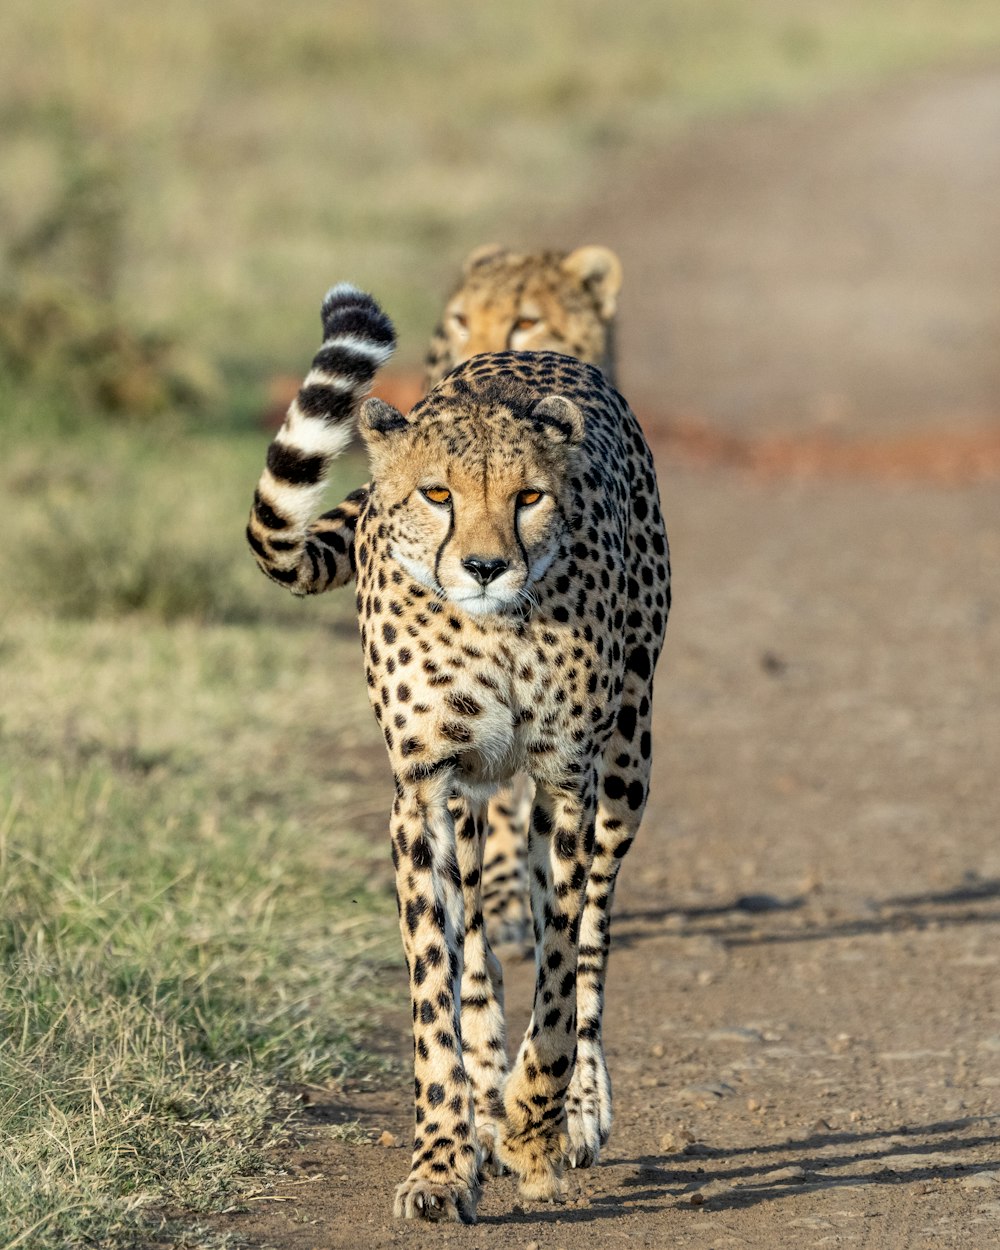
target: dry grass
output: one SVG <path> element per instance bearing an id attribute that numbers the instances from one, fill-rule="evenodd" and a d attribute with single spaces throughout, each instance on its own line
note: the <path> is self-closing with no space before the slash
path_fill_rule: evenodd
<path id="1" fill-rule="evenodd" d="M 296 603 L 261 578 L 244 547 L 242 527 L 264 439 L 96 428 L 66 437 L 36 436 L 9 425 L 0 488 L 11 503 L 0 577 L 8 588 L 0 630 L 0 1101 L 0 1247 L 145 1246 L 166 1208 L 196 1212 L 233 1205 L 264 1165 L 261 1149 L 284 1134 L 295 1082 L 322 1084 L 372 1068 L 361 1023 L 385 993 L 379 971 L 398 960 L 389 878 L 379 838 L 387 801 L 378 735 L 368 711 L 349 594 Z M 362 466 L 348 463 L 341 486 L 358 480 Z M 190 1244 L 215 1244 L 200 1232 Z"/>
<path id="2" fill-rule="evenodd" d="M 1000 46 L 1000 9 L 990 0 L 893 0 L 875 5 L 855 0 L 671 0 L 637 0 L 625 10 L 591 0 L 487 6 L 436 0 L 416 6 L 400 0 L 346 0 L 338 5 L 302 0 L 281 7 L 245 0 L 124 7 L 112 0 L 11 0 L 0 50 L 0 111 L 6 138 L 0 165 L 0 222 L 9 238 L 20 238 L 61 185 L 67 159 L 100 172 L 123 202 L 119 297 L 137 319 L 193 335 L 220 356 L 289 367 L 314 338 L 316 299 L 330 279 L 348 277 L 377 290 L 400 323 L 405 355 L 417 357 L 450 272 L 465 248 L 492 237 L 560 240 L 564 209 L 697 113 L 779 103 Z"/>
<path id="3" fill-rule="evenodd" d="M 359 1022 L 382 994 L 376 972 L 397 957 L 387 871 L 371 866 L 379 843 L 364 836 L 382 823 L 383 786 L 359 791 L 365 755 L 345 754 L 366 699 L 352 666 L 334 680 L 338 644 L 319 623 L 285 633 L 272 627 L 173 625 L 151 621 L 57 622 L 26 618 L 7 622 L 2 635 L 5 694 L 0 795 L 0 1246 L 14 1245 L 20 1231 L 37 1224 L 31 1246 L 141 1244 L 166 1204 L 196 1212 L 238 1202 L 247 1175 L 261 1169 L 261 1148 L 282 1134 L 293 1082 L 325 1083 L 369 1068 Z"/>
<path id="4" fill-rule="evenodd" d="M 317 300 L 330 278 L 352 278 L 378 291 L 400 324 L 406 357 L 418 356 L 449 272 L 465 248 L 491 237 L 558 240 L 566 208 L 694 113 L 802 98 L 853 81 L 998 45 L 1000 12 L 992 0 L 860 2 L 638 0 L 627 11 L 594 2 L 479 6 L 451 1 L 267 5 L 246 0 L 123 6 L 110 0 L 9 0 L 0 47 L 0 228 L 7 247 L 0 282 L 9 289 L 84 291 L 115 324 L 169 329 L 230 370 L 243 390 L 196 429 L 183 417 L 105 428 L 80 411 L 56 364 L 42 388 L 0 383 L 1 491 L 7 503 L 0 569 L 0 1106 L 0 1249 L 146 1245 L 163 1209 L 197 1212 L 237 1203 L 265 1145 L 282 1133 L 294 1081 L 327 1081 L 369 1065 L 361 1021 L 382 992 L 378 970 L 398 959 L 388 866 L 380 838 L 389 796 L 377 731 L 367 711 L 349 592 L 296 604 L 256 573 L 241 535 L 266 436 L 239 432 L 248 379 L 305 365 L 317 341 Z M 363 467 L 346 461 L 331 494 L 362 481 Z M 175 1244 L 213 1244 L 201 1231 Z"/>

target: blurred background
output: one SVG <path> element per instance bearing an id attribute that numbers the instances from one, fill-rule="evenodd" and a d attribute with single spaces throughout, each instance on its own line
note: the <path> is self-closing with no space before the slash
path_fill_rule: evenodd
<path id="1" fill-rule="evenodd" d="M 319 301 L 330 282 L 347 279 L 375 292 L 398 325 L 398 371 L 414 371 L 464 254 L 487 241 L 534 247 L 606 243 L 622 255 L 621 381 L 666 463 L 725 466 L 769 483 L 839 474 L 864 481 L 977 482 L 1000 468 L 1000 7 L 992 0 L 634 0 L 626 6 L 564 0 L 481 5 L 442 0 L 140 2 L 7 0 L 0 39 L 0 424 L 4 541 L 0 550 L 0 947 L 8 962 L 0 1006 L 13 1045 L 0 1050 L 0 1136 L 20 1145 L 0 1150 L 0 1245 L 35 1225 L 53 1245 L 126 1241 L 164 1203 L 209 1210 L 230 1199 L 286 1106 L 288 1085 L 378 1072 L 363 1024 L 387 993 L 375 973 L 397 962 L 388 867 L 379 849 L 387 798 L 379 741 L 358 679 L 351 594 L 293 603 L 260 577 L 243 545 L 242 527 L 266 444 L 266 413 L 319 345 Z M 334 474 L 330 500 L 364 480 L 364 463 L 348 455 Z M 984 568 L 996 567 L 995 527 L 973 547 Z M 794 500 L 782 495 L 780 529 L 796 529 Z M 841 499 L 831 516 L 860 515 Z"/>

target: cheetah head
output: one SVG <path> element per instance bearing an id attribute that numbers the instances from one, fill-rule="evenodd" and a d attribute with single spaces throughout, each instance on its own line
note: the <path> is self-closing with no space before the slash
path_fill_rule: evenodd
<path id="1" fill-rule="evenodd" d="M 407 418 L 381 400 L 369 399 L 362 407 L 358 424 L 368 449 L 380 517 L 384 518 L 392 556 L 416 581 L 475 616 L 527 610 L 533 600 L 532 586 L 542 577 L 559 550 L 567 525 L 569 478 L 575 450 L 584 436 L 584 415 L 573 402 L 554 394 L 525 406 L 512 402 L 485 402 L 468 406 L 419 404 Z"/>
<path id="2" fill-rule="evenodd" d="M 494 244 L 478 248 L 465 261 L 462 283 L 448 301 L 441 324 L 451 366 L 477 355 L 505 350 L 530 351 L 549 350 L 573 355 L 598 364 L 607 350 L 608 327 L 614 318 L 622 277 L 621 262 L 609 248 L 587 245 L 567 254 L 551 252 L 521 254 Z"/>

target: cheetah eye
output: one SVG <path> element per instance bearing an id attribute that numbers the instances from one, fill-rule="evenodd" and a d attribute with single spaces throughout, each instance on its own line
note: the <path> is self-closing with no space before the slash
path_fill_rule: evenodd
<path id="1" fill-rule="evenodd" d="M 463 313 L 455 311 L 451 313 L 451 319 L 456 328 L 463 332 L 468 329 L 468 319 Z"/>
<path id="2" fill-rule="evenodd" d="M 519 507 L 529 507 L 535 504 L 541 499 L 543 492 L 535 489 L 526 489 L 519 492 L 517 496 L 517 503 Z"/>
<path id="3" fill-rule="evenodd" d="M 442 486 L 432 486 L 425 488 L 420 488 L 423 495 L 428 501 L 438 506 L 450 506 L 452 497 L 450 490 Z"/>
<path id="4" fill-rule="evenodd" d="M 534 327 L 538 324 L 540 319 L 525 316 L 518 319 L 514 324 L 513 330 L 517 331 L 525 331 Z"/>

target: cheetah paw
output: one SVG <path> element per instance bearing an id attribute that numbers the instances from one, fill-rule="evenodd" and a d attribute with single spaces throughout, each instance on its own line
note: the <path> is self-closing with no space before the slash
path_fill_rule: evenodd
<path id="1" fill-rule="evenodd" d="M 471 1224 L 476 1223 L 476 1208 L 479 1195 L 477 1190 L 459 1181 L 448 1183 L 435 1182 L 420 1176 L 410 1176 L 397 1187 L 394 1204 L 394 1214 L 397 1218 L 420 1219 L 432 1222 L 450 1221 Z"/>
<path id="2" fill-rule="evenodd" d="M 569 1167 L 575 1169 L 589 1168 L 598 1164 L 602 1142 L 596 1117 L 570 1115 L 569 1120 L 569 1142 L 565 1157 Z"/>
<path id="3" fill-rule="evenodd" d="M 499 1126 L 494 1122 L 477 1123 L 476 1130 L 480 1148 L 480 1171 L 483 1177 L 495 1177 L 502 1176 L 506 1170 L 499 1154 L 499 1139 L 500 1135 Z"/>

